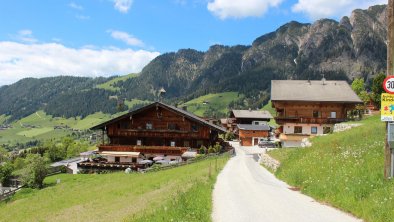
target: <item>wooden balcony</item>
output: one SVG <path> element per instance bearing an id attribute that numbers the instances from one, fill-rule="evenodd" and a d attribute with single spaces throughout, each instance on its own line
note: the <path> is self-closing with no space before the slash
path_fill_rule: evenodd
<path id="1" fill-rule="evenodd" d="M 113 136 L 134 137 L 144 137 L 163 138 L 201 138 L 201 136 L 199 132 L 188 131 L 176 130 L 157 130 L 153 129 L 151 130 L 121 130 L 113 132 L 108 132 L 108 136 Z"/>
<path id="2" fill-rule="evenodd" d="M 98 148 L 99 148 L 99 152 L 105 151 L 132 152 L 140 152 L 146 154 L 156 154 L 175 155 L 181 155 L 188 150 L 188 147 L 181 147 L 161 146 L 145 146 L 125 145 L 99 145 Z"/>
<path id="3" fill-rule="evenodd" d="M 346 121 L 346 119 L 340 118 L 323 118 L 303 117 L 287 117 L 277 116 L 279 117 L 275 117 L 275 121 L 280 125 L 282 125 L 285 123 L 291 123 L 310 124 L 334 124 L 344 122 Z"/>

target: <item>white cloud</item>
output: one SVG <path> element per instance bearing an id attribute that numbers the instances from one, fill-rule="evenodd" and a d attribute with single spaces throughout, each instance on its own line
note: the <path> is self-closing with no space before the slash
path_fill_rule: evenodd
<path id="1" fill-rule="evenodd" d="M 387 0 L 335 0 L 337 1 L 329 0 L 298 0 L 298 2 L 292 7 L 292 11 L 295 12 L 304 13 L 312 19 L 317 19 L 331 17 L 340 17 L 346 15 L 350 15 L 351 11 L 355 9 L 360 8 L 364 9 L 372 5 L 381 4 L 387 4 Z"/>
<path id="2" fill-rule="evenodd" d="M 216 16 L 217 16 L 221 19 L 226 19 L 231 17 L 236 18 L 257 17 L 261 16 L 266 13 L 269 8 L 278 6 L 283 0 L 244 0 L 240 1 L 236 0 L 214 0 L 209 2 L 207 6 L 208 10 L 212 12 Z"/>
<path id="3" fill-rule="evenodd" d="M 114 5 L 115 9 L 123 13 L 127 13 L 131 6 L 133 2 L 132 0 L 112 0 L 114 1 Z"/>
<path id="4" fill-rule="evenodd" d="M 124 42 L 128 45 L 133 46 L 143 47 L 144 45 L 144 43 L 139 39 L 125 32 L 114 30 L 107 31 L 111 33 L 111 37 L 115 39 L 120 40 Z"/>
<path id="5" fill-rule="evenodd" d="M 18 31 L 17 35 L 15 35 L 12 37 L 16 40 L 27 43 L 35 43 L 39 41 L 35 38 L 34 39 L 33 32 L 31 30 L 27 29 L 23 29 L 23 30 Z"/>
<path id="6" fill-rule="evenodd" d="M 32 44 L 26 44 L 14 42 L 1 41 L 0 44 L 0 85 L 10 84 L 26 77 L 44 77 L 61 75 L 84 76 L 96 77 L 97 76 L 108 76 L 120 74 L 125 74 L 134 72 L 136 73 L 141 71 L 143 67 L 156 57 L 160 53 L 141 50 L 136 51 L 131 49 L 107 48 L 103 49 L 89 48 L 87 47 L 78 49 L 70 48 L 58 43 Z"/>
<path id="7" fill-rule="evenodd" d="M 71 2 L 71 4 L 70 2 L 68 6 L 74 9 L 79 10 L 83 10 L 84 8 L 80 5 L 77 4 L 73 2 Z"/>

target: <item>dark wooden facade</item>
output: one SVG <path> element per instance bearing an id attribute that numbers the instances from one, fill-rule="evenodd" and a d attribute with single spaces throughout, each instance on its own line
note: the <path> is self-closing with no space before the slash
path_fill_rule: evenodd
<path id="1" fill-rule="evenodd" d="M 218 126 L 212 124 L 183 110 L 158 102 L 152 104 L 92 128 L 93 129 L 101 129 L 105 131 L 108 139 L 106 146 L 100 146 L 100 151 L 132 151 L 136 149 L 135 147 L 160 147 L 165 151 L 172 147 L 199 148 L 203 145 L 207 147 L 215 143 L 218 139 L 218 135 L 226 131 Z"/>
<path id="2" fill-rule="evenodd" d="M 315 124 L 334 124 L 346 121 L 347 117 L 347 112 L 355 108 L 355 104 L 343 103 L 314 102 L 305 102 L 283 101 L 273 101 L 272 104 L 275 109 L 277 113 L 275 119 L 278 125 L 282 125 L 286 123 Z"/>

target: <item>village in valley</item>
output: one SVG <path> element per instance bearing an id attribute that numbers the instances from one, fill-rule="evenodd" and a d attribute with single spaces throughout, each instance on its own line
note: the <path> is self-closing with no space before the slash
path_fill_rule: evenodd
<path id="1" fill-rule="evenodd" d="M 394 222 L 394 112 L 394 78 L 390 73 L 394 66 L 394 0 L 387 5 L 355 10 L 350 17 L 344 16 L 339 22 L 329 19 L 321 19 L 312 24 L 291 22 L 270 33 L 255 40 L 251 46 L 211 46 L 206 53 L 187 49 L 155 56 L 145 65 L 140 74 L 91 78 L 67 76 L 23 79 L 15 83 L 0 86 L 0 186 L 0 221 L 137 221 L 292 222 Z M 363 50 L 374 52 L 378 44 L 373 38 L 382 33 L 387 34 L 387 58 L 383 66 L 373 64 L 372 58 L 364 60 Z M 112 29 L 106 31 L 115 39 L 127 40 L 141 48 L 149 47 L 132 36 Z M 67 7 L 80 13 L 85 12 L 85 8 L 71 1 Z M 128 14 L 123 2 L 114 1 L 114 7 L 122 13 Z M 368 22 L 362 25 L 371 29 L 361 36 L 361 22 L 366 17 Z M 213 11 L 220 1 L 208 2 L 208 10 Z M 231 71 L 230 67 L 237 66 L 237 59 L 242 59 L 240 70 Z M 93 53 L 94 47 L 86 47 L 79 53 Z M 32 32 L 19 32 L 25 38 L 33 38 Z M 76 19 L 89 21 L 90 17 L 77 14 Z M 357 49 L 362 39 L 368 41 L 362 50 Z M 347 41 L 353 41 L 351 53 L 345 45 Z M 332 48 L 326 46 L 337 39 L 339 43 Z M 322 51 L 310 51 L 320 43 Z M 319 63 L 319 55 L 330 55 Z M 222 21 L 227 15 L 215 13 Z M 309 65 L 302 59 L 307 57 L 312 61 Z M 341 71 L 331 69 L 337 63 Z M 8 71 L 0 66 L 0 74 Z M 175 3 L 185 7 L 190 3 Z M 110 47 L 102 51 L 121 49 Z M 220 76 L 222 71 L 231 77 Z M 349 57 L 356 62 L 344 60 Z M 42 44 L 32 40 L 31 44 Z"/>

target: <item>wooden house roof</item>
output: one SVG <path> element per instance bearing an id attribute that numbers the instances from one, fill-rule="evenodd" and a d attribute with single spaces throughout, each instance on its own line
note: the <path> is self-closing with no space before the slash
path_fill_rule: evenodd
<path id="1" fill-rule="evenodd" d="M 353 103 L 363 103 L 346 81 L 324 81 L 292 80 L 271 80 L 271 101 L 300 101 L 307 102 L 305 101 L 320 102 L 330 102 Z"/>
<path id="2" fill-rule="evenodd" d="M 209 127 L 211 129 L 223 133 L 227 132 L 224 128 L 211 123 L 191 113 L 182 109 L 169 105 L 165 104 L 161 102 L 155 102 L 136 110 L 130 112 L 100 124 L 93 127 L 90 129 L 93 130 L 103 129 L 108 125 L 114 123 L 122 119 L 127 118 L 138 113 L 140 113 L 154 107 L 161 107 L 168 110 L 172 111 L 192 121 L 197 122 L 201 124 Z"/>

